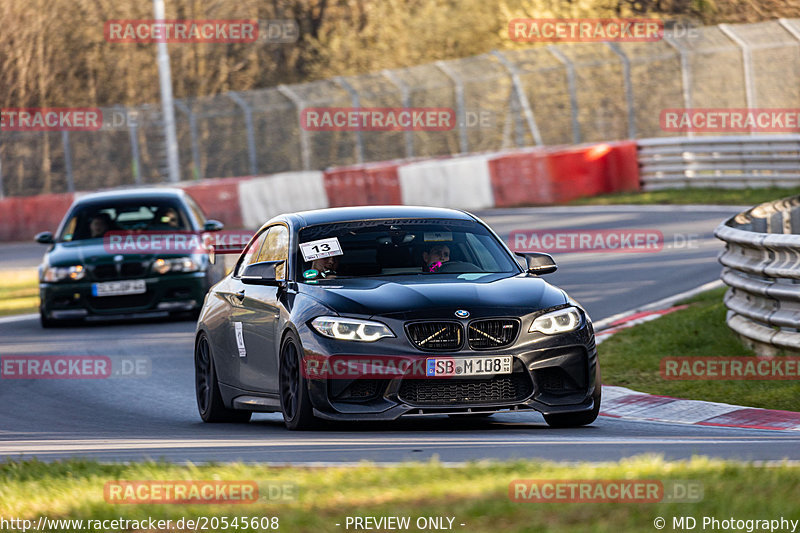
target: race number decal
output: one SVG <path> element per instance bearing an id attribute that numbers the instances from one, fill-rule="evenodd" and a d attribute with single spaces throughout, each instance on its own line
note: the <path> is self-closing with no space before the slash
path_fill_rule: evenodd
<path id="1" fill-rule="evenodd" d="M 337 237 L 333 237 L 300 244 L 300 248 L 304 259 L 307 262 L 326 257 L 343 255 L 340 244 Z"/>
<path id="2" fill-rule="evenodd" d="M 234 322 L 235 332 L 236 341 L 239 354 L 240 357 L 246 357 L 246 352 L 243 335 L 242 322 Z"/>

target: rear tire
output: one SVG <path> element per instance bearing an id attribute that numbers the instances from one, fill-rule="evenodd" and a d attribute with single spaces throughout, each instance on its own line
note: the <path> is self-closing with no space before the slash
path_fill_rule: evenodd
<path id="1" fill-rule="evenodd" d="M 195 373 L 196 397 L 199 413 L 203 421 L 207 423 L 245 423 L 249 421 L 252 413 L 248 411 L 240 411 L 225 407 L 219 388 L 209 341 L 203 332 L 198 339 L 195 349 Z"/>
<path id="2" fill-rule="evenodd" d="M 308 390 L 308 382 L 301 370 L 302 360 L 302 353 L 301 344 L 294 334 L 290 332 L 282 342 L 279 374 L 281 407 L 286 427 L 291 430 L 308 430 L 319 426 L 319 421 L 313 414 L 313 408 Z"/>

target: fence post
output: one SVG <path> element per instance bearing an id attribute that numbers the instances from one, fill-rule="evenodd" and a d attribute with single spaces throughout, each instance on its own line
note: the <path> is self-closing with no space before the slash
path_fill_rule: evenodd
<path id="1" fill-rule="evenodd" d="M 358 93 L 352 85 L 342 76 L 336 76 L 332 79 L 341 86 L 350 95 L 353 108 L 356 109 L 360 109 L 360 98 Z M 360 164 L 364 162 L 364 150 L 363 133 L 360 128 L 355 131 L 356 137 L 356 158 L 358 163 Z"/>
<path id="2" fill-rule="evenodd" d="M 785 29 L 793 36 L 800 41 L 800 30 L 796 27 L 792 25 L 788 18 L 781 18 L 777 20 L 781 26 Z"/>
<path id="3" fill-rule="evenodd" d="M 402 104 L 404 109 L 408 110 L 411 106 L 410 92 L 407 84 L 393 72 L 387 69 L 382 71 L 382 73 L 385 77 L 399 89 L 401 93 Z M 405 144 L 405 152 L 406 158 L 412 158 L 414 155 L 414 150 L 413 131 L 409 129 L 404 130 Z"/>
<path id="4" fill-rule="evenodd" d="M 454 84 L 457 109 L 457 115 L 460 121 L 459 129 L 460 149 L 461 154 L 469 152 L 468 144 L 468 140 L 466 128 L 466 115 L 464 93 L 463 83 L 455 71 L 443 61 L 436 61 L 435 66 L 441 70 L 444 74 L 452 80 Z"/>
<path id="5" fill-rule="evenodd" d="M 628 135 L 630 139 L 636 138 L 636 134 L 635 107 L 631 75 L 631 65 L 629 59 L 617 42 L 606 42 L 607 46 L 619 57 L 623 65 L 624 89 L 626 97 L 628 117 Z"/>
<path id="6" fill-rule="evenodd" d="M 570 100 L 573 135 L 573 144 L 579 144 L 582 138 L 580 130 L 580 125 L 578 117 L 578 106 L 577 99 L 576 78 L 574 64 L 555 45 L 549 45 L 548 49 L 565 67 L 567 78 L 569 96 Z"/>
<path id="7" fill-rule="evenodd" d="M 299 134 L 301 149 L 301 158 L 303 170 L 311 170 L 311 162 L 310 145 L 308 137 L 308 133 L 302 126 L 302 112 L 304 105 L 302 98 L 287 85 L 281 84 L 277 88 L 280 93 L 290 100 L 297 110 Z"/>
<path id="8" fill-rule="evenodd" d="M 746 102 L 748 109 L 753 109 L 757 106 L 752 63 L 752 52 L 748 43 L 740 37 L 733 31 L 732 27 L 726 24 L 718 24 L 719 29 L 730 39 L 741 48 L 742 52 L 743 67 L 743 71 L 745 86 Z M 752 131 L 749 133 L 753 134 L 756 132 Z"/>
<path id="9" fill-rule="evenodd" d="M 188 117 L 189 123 L 192 157 L 194 169 L 193 176 L 195 180 L 200 180 L 204 179 L 204 174 L 201 169 L 200 162 L 198 138 L 197 131 L 196 116 L 185 102 L 181 100 L 175 100 L 174 103 L 176 107 Z"/>
<path id="10" fill-rule="evenodd" d="M 247 131 L 247 137 L 250 174 L 253 175 L 258 175 L 257 161 L 252 110 L 244 99 L 237 92 L 230 92 L 225 94 L 230 98 L 243 110 Z"/>
<path id="11" fill-rule="evenodd" d="M 66 130 L 62 130 L 62 141 L 64 153 L 65 166 L 67 186 L 67 192 L 74 192 L 75 188 L 73 174 L 71 151 L 69 137 L 69 132 Z"/>
<path id="12" fill-rule="evenodd" d="M 132 118 L 132 113 L 124 106 L 119 105 L 115 107 L 125 118 L 129 134 L 129 139 L 131 147 L 132 165 L 132 169 L 135 185 L 142 185 L 141 174 L 141 167 L 139 147 L 138 136 L 138 111 L 137 113 L 136 118 Z"/>
<path id="13" fill-rule="evenodd" d="M 691 88 L 691 72 L 689 62 L 689 51 L 670 35 L 665 32 L 663 36 L 664 41 L 678 51 L 680 57 L 682 81 L 682 88 L 684 103 L 684 108 L 689 111 L 692 107 Z M 694 137 L 694 133 L 690 128 L 685 135 L 690 138 Z"/>
<path id="14" fill-rule="evenodd" d="M 522 108 L 530 132 L 537 146 L 543 145 L 542 138 L 531 107 L 528 99 L 525 94 L 523 85 L 519 75 L 519 70 L 517 66 L 498 50 L 495 50 L 490 53 L 497 58 L 505 67 L 509 72 L 511 79 L 514 93 L 515 93 Z"/>

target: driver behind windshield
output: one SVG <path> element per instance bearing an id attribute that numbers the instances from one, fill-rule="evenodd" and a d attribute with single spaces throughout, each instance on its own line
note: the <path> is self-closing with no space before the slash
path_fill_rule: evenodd
<path id="1" fill-rule="evenodd" d="M 111 228 L 111 219 L 109 213 L 99 213 L 90 220 L 89 226 L 91 238 L 102 238 Z"/>
<path id="2" fill-rule="evenodd" d="M 425 272 L 436 272 L 442 265 L 444 263 L 450 261 L 450 249 L 448 245 L 444 244 L 436 244 L 427 248 L 422 254 L 424 263 L 423 270 Z"/>

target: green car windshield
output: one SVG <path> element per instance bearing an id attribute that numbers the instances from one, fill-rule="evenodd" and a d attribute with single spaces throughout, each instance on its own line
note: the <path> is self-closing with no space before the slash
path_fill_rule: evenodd
<path id="1" fill-rule="evenodd" d="M 471 221 L 428 219 L 376 220 L 326 224 L 307 227 L 299 232 L 299 246 L 297 252 L 297 280 L 303 282 L 316 282 L 323 279 L 404 275 L 516 273 L 519 267 L 495 236 L 484 225 Z"/>
<path id="2" fill-rule="evenodd" d="M 143 231 L 190 231 L 191 226 L 186 214 L 178 202 L 168 199 L 138 200 L 95 202 L 79 205 L 71 214 L 58 237 L 58 241 L 77 241 L 104 237 L 108 232 Z"/>

